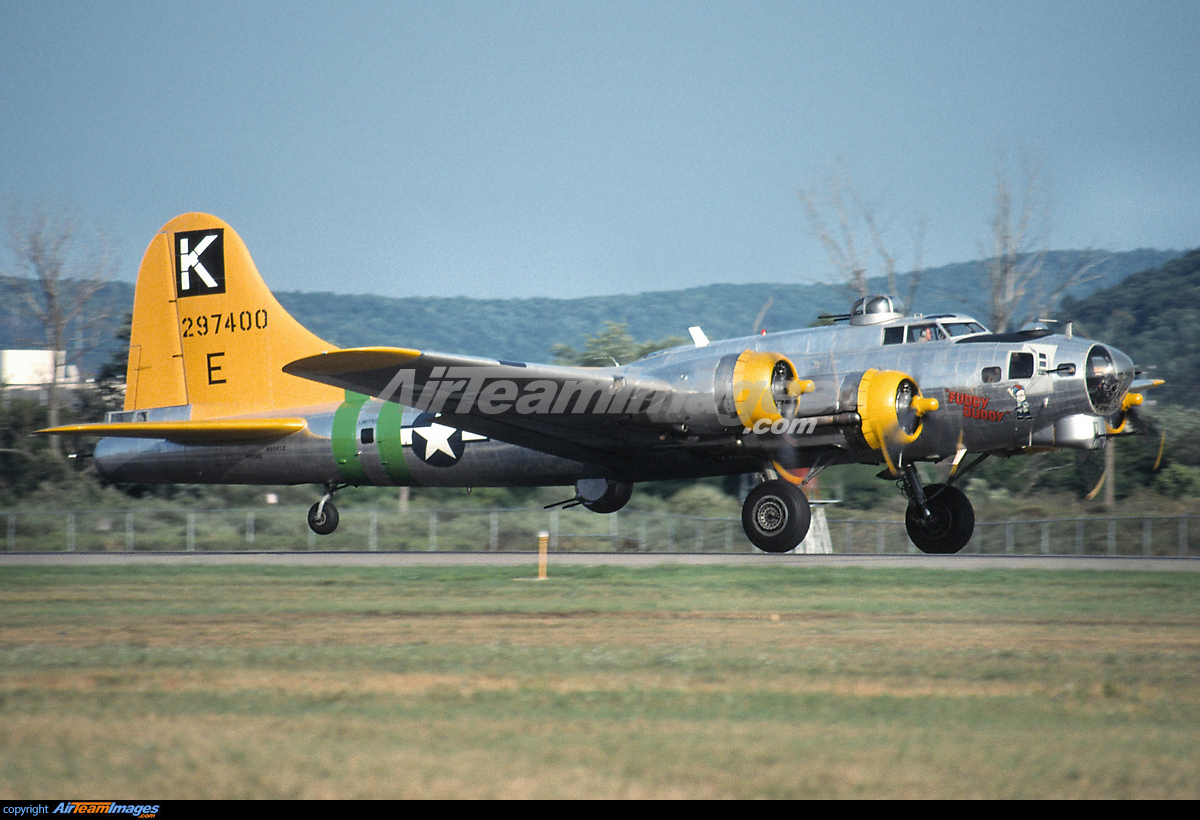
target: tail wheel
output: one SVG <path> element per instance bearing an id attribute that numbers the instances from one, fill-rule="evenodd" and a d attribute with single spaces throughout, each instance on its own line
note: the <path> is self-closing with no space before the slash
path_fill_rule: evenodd
<path id="1" fill-rule="evenodd" d="M 308 512 L 308 524 L 313 531 L 320 535 L 328 535 L 335 531 L 339 522 L 339 515 L 335 506 L 330 502 L 326 501 L 323 506 L 320 502 L 313 505 Z"/>
<path id="2" fill-rule="evenodd" d="M 753 489 L 743 503 L 742 520 L 745 533 L 753 545 L 764 552 L 780 553 L 787 552 L 797 547 L 805 539 L 811 523 L 811 508 L 807 498 L 799 488 L 788 482 L 776 479 L 764 482 Z"/>
<path id="3" fill-rule="evenodd" d="M 974 510 L 968 498 L 956 487 L 940 484 L 931 484 L 924 488 L 929 515 L 925 516 L 917 504 L 910 504 L 906 512 L 906 528 L 911 541 L 923 552 L 929 554 L 953 554 L 959 552 L 969 541 L 973 533 L 975 522 Z"/>

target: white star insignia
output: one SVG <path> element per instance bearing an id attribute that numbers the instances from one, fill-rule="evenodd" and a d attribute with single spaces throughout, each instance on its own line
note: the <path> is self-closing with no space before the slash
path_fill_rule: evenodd
<path id="1" fill-rule="evenodd" d="M 428 414 L 417 417 L 417 424 L 403 427 L 401 431 L 401 445 L 413 448 L 413 453 L 424 462 L 436 466 L 445 467 L 456 463 L 463 456 L 463 443 L 471 441 L 484 441 L 486 437 L 437 423 Z"/>
<path id="2" fill-rule="evenodd" d="M 458 458 L 451 445 L 450 440 L 451 436 L 458 431 L 454 428 L 432 422 L 428 427 L 416 428 L 426 444 L 421 458 L 426 461 L 435 453 L 442 452 L 452 459 Z"/>

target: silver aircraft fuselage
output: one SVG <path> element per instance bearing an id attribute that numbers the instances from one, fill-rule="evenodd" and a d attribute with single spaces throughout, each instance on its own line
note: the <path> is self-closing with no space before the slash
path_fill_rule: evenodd
<path id="1" fill-rule="evenodd" d="M 777 431 L 744 429 L 739 423 L 714 426 L 712 408 L 722 394 L 720 360 L 747 350 L 781 353 L 793 363 L 798 377 L 813 382 L 813 392 L 800 398 L 796 415 L 802 422 L 789 428 L 787 438 L 803 466 L 815 461 L 880 463 L 881 453 L 863 446 L 856 425 L 856 386 L 864 371 L 895 370 L 912 376 L 924 396 L 936 399 L 940 409 L 925 416 L 921 437 L 905 449 L 907 460 L 937 461 L 973 452 L 1008 452 L 1041 447 L 1095 448 L 1104 445 L 1106 420 L 1116 415 L 1135 374 L 1131 360 L 1117 349 L 1069 334 L 1038 332 L 994 335 L 965 316 L 916 316 L 865 326 L 840 325 L 761 335 L 662 351 L 625 366 L 600 369 L 618 379 L 628 376 L 656 380 L 704 411 L 682 418 L 677 430 L 635 453 L 615 454 L 599 467 L 588 460 L 544 452 L 437 422 L 434 414 L 351 393 L 343 403 L 294 411 L 308 421 L 307 429 L 272 441 L 199 445 L 151 439 L 104 438 L 95 449 L 95 465 L 102 476 L 111 482 L 200 482 L 204 483 L 447 486 L 564 485 L 598 473 L 634 481 L 755 472 L 783 439 Z M 150 419 L 184 418 L 187 407 L 150 410 Z M 620 421 L 633 427 L 655 420 L 653 408 Z"/>

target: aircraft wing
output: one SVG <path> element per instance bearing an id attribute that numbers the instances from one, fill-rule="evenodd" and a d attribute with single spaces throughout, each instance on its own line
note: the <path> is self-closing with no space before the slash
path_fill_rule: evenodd
<path id="1" fill-rule="evenodd" d="M 650 400 L 669 397 L 671 386 L 659 380 L 635 378 L 620 368 L 592 368 L 535 364 L 424 352 L 412 349 L 373 347 L 334 351 L 297 360 L 283 366 L 286 373 L 438 414 L 440 422 L 486 436 L 568 458 L 594 460 L 622 456 L 659 442 L 656 427 L 633 419 Z"/>

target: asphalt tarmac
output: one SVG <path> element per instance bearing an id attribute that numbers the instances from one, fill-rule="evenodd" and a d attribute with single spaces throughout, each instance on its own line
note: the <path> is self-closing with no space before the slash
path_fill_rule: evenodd
<path id="1" fill-rule="evenodd" d="M 549 571 L 556 565 L 645 567 L 668 564 L 693 565 L 741 565 L 801 568 L 812 567 L 900 568 L 962 570 L 1007 569 L 1014 570 L 1082 570 L 1176 572 L 1200 572 L 1200 557 L 1023 556 L 991 555 L 788 555 L 737 553 L 551 553 L 547 556 Z M 0 566 L 74 566 L 141 565 L 207 566 L 216 565 L 332 566 L 482 566 L 538 568 L 538 552 L 138 552 L 57 552 L 0 552 Z"/>

